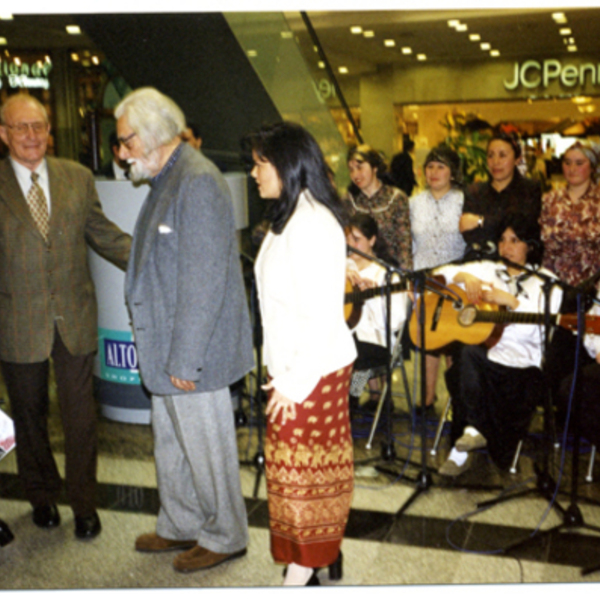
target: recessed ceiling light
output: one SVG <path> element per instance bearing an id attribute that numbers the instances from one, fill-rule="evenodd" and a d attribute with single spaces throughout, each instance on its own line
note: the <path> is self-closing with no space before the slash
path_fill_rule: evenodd
<path id="1" fill-rule="evenodd" d="M 362 33 L 363 31 L 362 27 L 360 26 L 353 26 L 351 27 L 350 28 L 350 32 L 355 35 L 358 35 Z"/>
<path id="2" fill-rule="evenodd" d="M 7 45 L 7 38 L 3 37 L 0 37 L 0 45 Z"/>
<path id="3" fill-rule="evenodd" d="M 100 64 L 100 60 L 99 60 L 98 56 L 92 56 L 92 58 L 91 59 L 93 64 L 98 65 Z"/>
<path id="4" fill-rule="evenodd" d="M 79 61 L 79 55 L 76 53 L 72 53 L 71 56 L 72 60 L 75 62 Z"/>
<path id="5" fill-rule="evenodd" d="M 568 47 L 567 45 L 567 50 L 570 52 L 577 52 L 577 46 L 575 45 L 569 45 Z"/>
<path id="6" fill-rule="evenodd" d="M 566 36 L 570 36 L 572 33 L 572 32 L 571 28 L 561 28 L 559 31 L 560 35 Z"/>
<path id="7" fill-rule="evenodd" d="M 465 24 L 460 24 L 456 26 L 455 29 L 458 32 L 464 32 L 468 30 L 468 26 Z"/>
<path id="8" fill-rule="evenodd" d="M 290 39 L 293 37 L 293 33 L 290 31 L 281 31 L 280 34 L 282 39 Z"/>
<path id="9" fill-rule="evenodd" d="M 373 38 L 375 35 L 374 31 L 370 30 L 368 30 L 363 32 L 363 36 L 366 38 Z"/>
<path id="10" fill-rule="evenodd" d="M 19 66 L 23 63 L 21 63 L 21 59 L 18 57 L 14 57 L 14 63 L 18 66 Z"/>
<path id="11" fill-rule="evenodd" d="M 67 25 L 66 28 L 67 33 L 71 34 L 72 35 L 77 35 L 81 34 L 81 30 L 79 26 L 77 25 Z"/>
<path id="12" fill-rule="evenodd" d="M 482 40 L 480 34 L 469 34 L 469 40 L 475 42 Z"/>
<path id="13" fill-rule="evenodd" d="M 251 49 L 247 51 L 247 56 L 252 58 L 257 56 L 258 53 L 257 52 L 255 49 Z"/>
<path id="14" fill-rule="evenodd" d="M 326 66 L 324 61 L 320 61 L 317 63 L 319 68 L 321 69 L 325 69 Z"/>
<path id="15" fill-rule="evenodd" d="M 454 20 L 448 20 L 447 24 L 448 24 L 449 27 L 454 28 L 460 25 L 460 20 L 456 19 L 452 19 Z"/>
<path id="16" fill-rule="evenodd" d="M 491 50 L 490 52 L 490 56 L 495 57 L 496 57 L 500 56 L 500 52 L 497 50 Z"/>
<path id="17" fill-rule="evenodd" d="M 552 17 L 555 22 L 560 23 L 565 23 L 567 20 L 565 14 L 562 12 L 557 12 L 552 14 Z"/>
<path id="18" fill-rule="evenodd" d="M 407 55 L 413 54 L 412 53 L 412 48 L 408 47 L 403 47 L 402 50 L 402 54 Z"/>
<path id="19" fill-rule="evenodd" d="M 392 39 L 388 39 L 384 40 L 384 45 L 387 47 L 395 47 L 396 44 L 394 40 Z"/>
<path id="20" fill-rule="evenodd" d="M 480 45 L 481 50 L 486 51 L 490 50 L 491 48 L 491 44 L 486 42 L 482 43 Z"/>
<path id="21" fill-rule="evenodd" d="M 0 20 L 13 20 L 14 18 L 14 16 L 12 14 L 8 13 L 0 13 Z"/>
<path id="22" fill-rule="evenodd" d="M 417 60 L 422 61 L 428 60 L 426 54 L 418 54 L 417 56 Z"/>
<path id="23" fill-rule="evenodd" d="M 571 37 L 567 39 L 570 44 L 575 44 L 575 38 Z"/>
<path id="24" fill-rule="evenodd" d="M 340 66 L 338 69 L 338 72 L 341 74 L 348 74 L 348 68 L 344 66 Z"/>
<path id="25" fill-rule="evenodd" d="M 571 99 L 572 102 L 576 104 L 588 104 L 592 101 L 591 97 L 583 96 L 576 96 Z"/>

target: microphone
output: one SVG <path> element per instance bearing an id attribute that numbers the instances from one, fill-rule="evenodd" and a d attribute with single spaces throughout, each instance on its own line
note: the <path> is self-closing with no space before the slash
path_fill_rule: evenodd
<path id="1" fill-rule="evenodd" d="M 497 252 L 497 248 L 496 244 L 489 240 L 486 240 L 483 244 L 475 243 L 471 243 L 471 247 L 473 251 L 479 254 L 491 255 Z"/>

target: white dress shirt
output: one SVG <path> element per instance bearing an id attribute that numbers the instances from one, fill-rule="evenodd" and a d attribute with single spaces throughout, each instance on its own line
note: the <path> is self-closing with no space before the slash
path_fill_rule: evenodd
<path id="1" fill-rule="evenodd" d="M 446 266 L 436 270 L 436 274 L 441 274 L 445 276 L 447 282 L 451 283 L 456 275 L 463 271 L 471 274 L 488 284 L 513 294 L 519 301 L 519 305 L 514 312 L 544 313 L 544 301 L 542 289 L 543 280 L 533 275 L 520 283 L 520 290 L 516 290 L 516 280 L 508 281 L 505 265 L 501 262 L 485 261 L 478 261 L 461 265 Z M 540 367 L 542 362 L 544 329 L 543 325 L 509 324 L 504 327 L 501 338 L 493 347 L 488 350 L 487 358 L 496 363 L 515 368 Z M 559 310 L 562 298 L 562 289 L 554 285 L 550 300 L 550 309 L 552 314 L 556 314 Z M 540 269 L 540 273 L 553 277 L 552 273 L 545 269 Z M 463 289 L 463 284 L 457 284 Z"/>
<path id="2" fill-rule="evenodd" d="M 321 378 L 352 363 L 356 356 L 355 344 L 344 318 L 344 304 L 346 261 L 346 242 L 342 228 L 330 211 L 314 199 L 308 191 L 302 191 L 297 206 L 281 234 L 267 233 L 256 261 L 255 268 L 264 334 L 263 357 L 274 386 L 281 394 L 297 403 L 303 402 L 311 393 Z"/>
<path id="3" fill-rule="evenodd" d="M 32 183 L 31 177 L 32 171 L 11 158 L 10 160 L 18 182 L 25 198 L 26 198 L 31 187 Z M 44 193 L 48 206 L 48 214 L 51 215 L 51 204 L 49 178 L 46 161 L 44 158 L 35 170 L 35 171 L 39 176 L 38 183 L 41 187 Z"/>
<path id="4" fill-rule="evenodd" d="M 363 304 L 360 320 L 352 331 L 360 341 L 386 347 L 386 324 L 387 320 L 386 309 L 387 295 L 383 294 L 367 300 Z M 407 316 L 408 298 L 407 292 L 397 292 L 391 294 L 391 331 L 395 333 L 403 326 Z M 384 286 L 386 278 L 386 270 L 380 265 L 374 262 L 369 263 L 369 265 L 360 271 L 352 259 L 348 259 L 349 268 L 353 268 L 357 271 L 361 278 L 373 281 L 380 286 Z M 392 284 L 399 282 L 399 278 L 396 273 L 392 278 Z"/>

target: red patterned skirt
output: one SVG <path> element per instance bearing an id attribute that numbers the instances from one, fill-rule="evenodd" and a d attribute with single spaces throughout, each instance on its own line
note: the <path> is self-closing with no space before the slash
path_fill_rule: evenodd
<path id="1" fill-rule="evenodd" d="M 352 369 L 352 365 L 322 378 L 311 394 L 303 403 L 296 406 L 296 420 L 286 422 L 285 426 L 268 422 L 265 446 L 265 460 L 272 554 L 275 561 L 287 564 L 294 563 L 313 568 L 323 567 L 333 563 L 337 558 L 349 514 L 353 489 L 354 465 L 348 403 L 349 387 Z"/>

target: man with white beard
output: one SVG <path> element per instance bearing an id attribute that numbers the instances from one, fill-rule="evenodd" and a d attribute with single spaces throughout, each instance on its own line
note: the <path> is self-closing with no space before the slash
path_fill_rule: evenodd
<path id="1" fill-rule="evenodd" d="M 161 504 L 155 532 L 138 536 L 135 548 L 141 552 L 185 551 L 176 556 L 173 565 L 180 573 L 210 568 L 245 554 L 248 539 L 246 510 L 240 487 L 237 447 L 229 385 L 243 377 L 253 366 L 251 330 L 235 232 L 232 204 L 227 184 L 214 164 L 179 138 L 186 126 L 183 113 L 173 101 L 153 88 L 141 88 L 128 95 L 115 109 L 120 158 L 129 162 L 132 181 L 149 180 L 151 189 L 138 217 L 125 283 L 126 298 L 132 319 L 142 381 L 152 394 L 152 419 L 158 487 Z"/>

